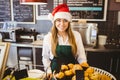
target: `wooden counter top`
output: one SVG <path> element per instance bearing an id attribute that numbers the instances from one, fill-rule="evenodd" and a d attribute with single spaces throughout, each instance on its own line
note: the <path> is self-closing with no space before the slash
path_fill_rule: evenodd
<path id="1" fill-rule="evenodd" d="M 107 48 L 104 46 L 99 46 L 95 48 L 93 47 L 85 46 L 85 50 L 87 51 L 96 52 L 120 52 L 120 49 L 114 48 L 110 48 L 112 49 Z"/>
<path id="2" fill-rule="evenodd" d="M 33 42 L 30 44 L 41 46 L 43 45 L 43 40 L 37 40 Z"/>
<path id="3" fill-rule="evenodd" d="M 36 41 L 35 41 L 31 43 L 23 42 L 15 43 L 11 43 L 12 46 L 25 47 L 31 47 L 42 48 L 42 41 L 40 40 Z"/>

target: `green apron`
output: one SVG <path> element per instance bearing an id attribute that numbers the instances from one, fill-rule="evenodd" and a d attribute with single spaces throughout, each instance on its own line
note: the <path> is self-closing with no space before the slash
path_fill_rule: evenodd
<path id="1" fill-rule="evenodd" d="M 56 73 L 60 71 L 61 65 L 65 64 L 66 65 L 70 63 L 74 63 L 72 64 L 78 63 L 76 59 L 75 58 L 72 53 L 72 49 L 71 46 L 67 45 L 57 45 L 56 50 L 57 57 L 54 57 L 51 61 L 51 67 L 52 73 L 55 69 Z"/>

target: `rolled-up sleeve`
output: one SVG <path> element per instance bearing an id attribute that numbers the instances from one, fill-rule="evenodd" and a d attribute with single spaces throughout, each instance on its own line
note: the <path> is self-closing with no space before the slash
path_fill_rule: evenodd
<path id="1" fill-rule="evenodd" d="M 77 60 L 79 63 L 86 62 L 87 62 L 87 60 L 84 47 L 83 44 L 81 34 L 78 32 L 74 32 L 75 37 L 77 45 L 77 53 L 76 58 L 77 56 Z"/>
<path id="2" fill-rule="evenodd" d="M 44 70 L 47 70 L 48 73 L 51 73 L 50 62 L 51 64 L 50 57 L 50 50 L 49 37 L 47 34 L 44 38 L 43 42 L 42 55 L 42 61 L 44 66 Z"/>

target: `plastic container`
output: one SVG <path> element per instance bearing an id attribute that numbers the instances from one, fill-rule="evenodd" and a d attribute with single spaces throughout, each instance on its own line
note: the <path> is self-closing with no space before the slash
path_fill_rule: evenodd
<path id="1" fill-rule="evenodd" d="M 98 44 L 101 45 L 105 45 L 106 44 L 107 36 L 105 35 L 98 35 Z"/>

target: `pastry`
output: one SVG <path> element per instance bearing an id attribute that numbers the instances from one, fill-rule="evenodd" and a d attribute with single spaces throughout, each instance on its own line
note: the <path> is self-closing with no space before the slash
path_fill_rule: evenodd
<path id="1" fill-rule="evenodd" d="M 74 75 L 71 80 L 76 80 L 76 76 Z"/>
<path id="2" fill-rule="evenodd" d="M 57 77 L 55 78 L 61 79 L 65 76 L 63 72 L 60 72 L 55 75 Z"/>
<path id="3" fill-rule="evenodd" d="M 75 73 L 75 71 L 78 70 L 83 70 L 83 69 L 79 64 L 75 64 L 73 67 L 73 70 L 72 68 L 74 75 Z"/>
<path id="4" fill-rule="evenodd" d="M 80 65 L 83 67 L 89 67 L 89 64 L 86 62 L 82 62 Z"/>
<path id="5" fill-rule="evenodd" d="M 68 70 L 68 66 L 66 65 L 61 65 L 61 70 Z"/>
<path id="6" fill-rule="evenodd" d="M 72 69 L 74 65 L 75 64 L 69 63 L 68 66 L 71 70 Z"/>
<path id="7" fill-rule="evenodd" d="M 73 73 L 71 69 L 69 70 L 67 70 L 64 72 L 66 76 L 70 76 L 74 74 Z"/>

